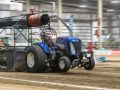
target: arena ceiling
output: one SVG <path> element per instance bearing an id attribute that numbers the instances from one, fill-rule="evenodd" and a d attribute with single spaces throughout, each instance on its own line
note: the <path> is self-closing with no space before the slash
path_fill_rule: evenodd
<path id="1" fill-rule="evenodd" d="M 79 8 L 91 10 L 97 10 L 97 1 L 99 0 L 61 0 L 63 1 L 63 5 L 67 7 L 75 8 Z M 103 10 L 106 12 L 113 12 L 120 13 L 120 0 L 103 0 Z M 38 3 L 43 3 L 50 4 L 52 2 L 56 2 L 59 0 L 30 0 L 31 2 Z M 25 0 L 15 0 L 18 1 L 27 1 Z"/>
<path id="2" fill-rule="evenodd" d="M 93 10 L 97 9 L 97 1 L 99 0 L 63 0 L 63 5 L 70 6 L 74 8 L 77 7 L 75 8 L 79 7 L 77 8 L 84 8 L 79 6 L 81 5 L 86 5 L 87 6 L 86 9 L 91 9 L 91 10 L 95 9 Z M 108 11 L 111 12 L 109 11 L 114 12 L 119 12 L 120 8 L 120 0 L 103 0 L 104 4 L 103 2 L 103 6 L 105 11 Z M 30 0 L 33 2 L 38 2 L 41 3 L 39 2 L 44 3 L 56 2 L 59 0 Z"/>

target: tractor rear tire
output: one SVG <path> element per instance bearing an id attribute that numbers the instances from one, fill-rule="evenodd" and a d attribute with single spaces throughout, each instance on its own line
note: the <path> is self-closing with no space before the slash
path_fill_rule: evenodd
<path id="1" fill-rule="evenodd" d="M 69 58 L 65 56 L 63 56 L 59 59 L 58 64 L 58 68 L 60 72 L 66 72 L 70 69 L 71 63 Z"/>
<path id="2" fill-rule="evenodd" d="M 46 67 L 46 63 L 47 57 L 45 53 L 41 47 L 37 45 L 32 45 L 32 46 L 28 48 L 25 58 L 25 61 L 27 68 L 28 71 L 31 72 L 35 73 L 36 72 L 44 72 L 45 71 L 47 66 Z"/>

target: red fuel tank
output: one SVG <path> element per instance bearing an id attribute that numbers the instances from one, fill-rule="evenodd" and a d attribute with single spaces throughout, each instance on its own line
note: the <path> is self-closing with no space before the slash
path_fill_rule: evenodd
<path id="1" fill-rule="evenodd" d="M 43 16 L 38 15 L 34 14 L 36 15 L 30 15 L 28 18 L 28 25 L 32 27 L 36 27 L 48 24 L 50 20 L 50 17 L 46 14 L 41 15 Z"/>

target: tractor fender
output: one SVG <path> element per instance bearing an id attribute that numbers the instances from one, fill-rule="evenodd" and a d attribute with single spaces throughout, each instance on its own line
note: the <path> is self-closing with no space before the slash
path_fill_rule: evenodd
<path id="1" fill-rule="evenodd" d="M 35 44 L 37 44 L 37 45 L 41 47 L 46 54 L 49 54 L 50 52 L 50 50 L 48 46 L 45 42 L 40 42 Z"/>

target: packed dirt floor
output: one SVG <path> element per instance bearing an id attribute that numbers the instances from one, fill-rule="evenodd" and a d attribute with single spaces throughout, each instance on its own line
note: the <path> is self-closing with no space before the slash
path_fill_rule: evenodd
<path id="1" fill-rule="evenodd" d="M 97 63 L 95 69 L 91 71 L 87 71 L 83 69 L 85 68 L 78 68 L 70 69 L 68 72 L 64 73 L 55 73 L 51 72 L 41 73 L 37 73 L 19 72 L 0 72 L 0 90 L 120 90 L 120 61 L 109 61 L 111 62 L 107 62 Z"/>
<path id="2" fill-rule="evenodd" d="M 0 83 L 0 90 L 56 90 L 58 89 L 53 89 L 41 87 L 34 86 L 22 85 L 12 84 L 8 84 Z"/>

